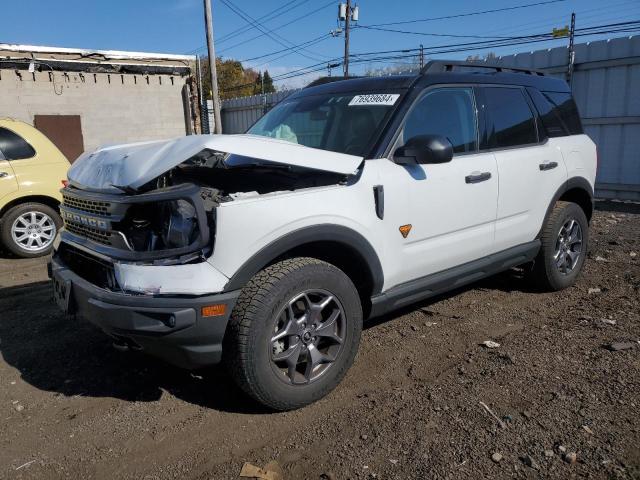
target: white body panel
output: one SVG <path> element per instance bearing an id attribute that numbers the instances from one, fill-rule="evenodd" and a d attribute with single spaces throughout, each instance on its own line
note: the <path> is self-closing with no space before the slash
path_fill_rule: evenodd
<path id="1" fill-rule="evenodd" d="M 530 241 L 537 235 L 541 228 L 549 205 L 556 193 L 570 177 L 583 176 L 593 188 L 595 181 L 595 147 L 588 137 L 581 135 L 551 138 L 545 143 L 540 145 L 501 150 L 495 152 L 499 173 L 499 187 L 498 208 L 494 251 L 500 251 Z M 541 171 L 541 165 L 557 162 L 557 167 Z M 571 158 L 571 173 L 568 170 L 565 158 Z"/>
<path id="2" fill-rule="evenodd" d="M 386 256 L 390 266 L 385 272 L 385 288 L 431 274 L 490 254 L 493 246 L 493 241 L 498 190 L 498 179 L 495 158 L 490 152 L 454 157 L 450 163 L 404 167 L 385 159 L 369 163 L 378 165 L 385 189 L 385 238 L 387 242 Z M 465 182 L 467 174 L 491 172 L 491 179 L 473 185 Z M 398 227 L 409 223 L 413 226 L 406 239 L 401 236 Z"/>
<path id="3" fill-rule="evenodd" d="M 558 190 L 567 181 L 567 174 L 562 155 L 555 139 L 549 139 L 545 144 L 494 151 L 499 171 L 499 191 L 495 241 L 495 252 L 532 240 L 540 229 L 550 201 Z M 552 166 L 554 161 L 557 167 L 547 170 L 541 170 L 540 165 L 548 164 Z"/>
<path id="4" fill-rule="evenodd" d="M 385 242 L 383 224 L 376 216 L 372 188 L 376 183 L 378 176 L 375 166 L 376 162 L 366 162 L 361 177 L 355 184 L 348 186 L 340 185 L 305 189 L 292 192 L 280 192 L 258 196 L 247 197 L 221 204 L 217 209 L 216 240 L 214 252 L 208 261 L 223 274 L 230 277 L 249 259 L 263 247 L 289 233 L 304 227 L 324 224 L 341 225 L 351 229 L 365 237 L 377 253 L 386 270 L 384 250 Z"/>

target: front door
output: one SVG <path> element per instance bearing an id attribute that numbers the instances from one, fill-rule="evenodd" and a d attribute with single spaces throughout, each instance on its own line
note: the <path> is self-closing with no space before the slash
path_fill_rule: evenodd
<path id="1" fill-rule="evenodd" d="M 6 196 L 18 190 L 18 184 L 13 170 L 9 161 L 6 160 L 2 152 L 2 146 L 3 140 L 2 129 L 0 129 L 0 207 L 4 206 L 3 205 L 2 199 Z"/>
<path id="2" fill-rule="evenodd" d="M 398 165 L 387 159 L 383 160 L 380 173 L 385 185 L 385 208 L 390 218 L 399 219 L 398 224 L 412 225 L 405 239 L 398 231 L 399 225 L 388 226 L 396 231 L 389 234 L 391 242 L 386 252 L 396 259 L 392 274 L 386 283 L 387 287 L 451 268 L 483 257 L 491 253 L 493 246 L 498 190 L 497 163 L 492 152 L 479 152 L 477 112 L 473 89 L 469 87 L 439 87 L 427 91 L 415 103 L 409 112 L 396 145 L 400 146 L 416 135 L 435 134 L 447 137 L 454 147 L 454 157 L 449 163 L 408 166 Z"/>

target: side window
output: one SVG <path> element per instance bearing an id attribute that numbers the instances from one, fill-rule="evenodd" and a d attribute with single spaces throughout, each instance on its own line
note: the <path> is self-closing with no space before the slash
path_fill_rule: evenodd
<path id="1" fill-rule="evenodd" d="M 583 130 L 576 104 L 570 93 L 562 92 L 541 92 L 554 106 L 557 114 L 565 125 L 571 135 L 582 134 Z"/>
<path id="2" fill-rule="evenodd" d="M 511 147 L 535 143 L 538 141 L 535 120 L 532 112 L 520 88 L 513 88 L 486 87 L 484 91 L 486 104 L 488 112 L 488 122 L 489 144 L 494 148 Z"/>
<path id="3" fill-rule="evenodd" d="M 7 129 L 0 127 L 0 150 L 7 160 L 15 160 L 31 158 L 35 155 L 35 151 L 22 137 Z"/>
<path id="4" fill-rule="evenodd" d="M 407 116 L 401 137 L 404 144 L 411 138 L 418 135 L 441 135 L 447 138 L 453 146 L 454 153 L 463 153 L 477 151 L 477 131 L 476 112 L 472 88 L 444 88 L 429 92 L 417 102 Z"/>
<path id="5" fill-rule="evenodd" d="M 539 114 L 543 126 L 548 137 L 559 137 L 569 135 L 568 129 L 560 117 L 557 110 L 554 106 L 541 92 L 534 88 L 527 88 L 528 91 Z"/>

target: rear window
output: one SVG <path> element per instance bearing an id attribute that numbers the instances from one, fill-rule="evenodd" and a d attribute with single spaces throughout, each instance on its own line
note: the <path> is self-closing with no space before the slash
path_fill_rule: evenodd
<path id="1" fill-rule="evenodd" d="M 555 108 L 557 114 L 566 127 L 570 135 L 582 134 L 583 130 L 576 104 L 570 93 L 562 92 L 541 92 L 545 97 Z"/>
<path id="2" fill-rule="evenodd" d="M 8 129 L 0 127 L 0 151 L 7 160 L 15 160 L 31 158 L 35 155 L 35 150 L 20 136 Z"/>
<path id="3" fill-rule="evenodd" d="M 582 128 L 576 105 L 573 99 L 569 93 L 549 92 L 541 92 L 534 88 L 528 88 L 529 93 L 540 116 L 544 128 L 548 137 L 557 137 L 578 134 L 582 134 Z"/>
<path id="4" fill-rule="evenodd" d="M 534 116 L 520 88 L 486 87 L 484 91 L 488 115 L 488 123 L 489 145 L 493 148 L 502 148 L 537 143 L 538 139 Z"/>

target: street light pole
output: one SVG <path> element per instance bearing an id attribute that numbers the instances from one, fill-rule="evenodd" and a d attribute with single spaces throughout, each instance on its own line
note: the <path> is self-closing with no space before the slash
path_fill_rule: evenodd
<path id="1" fill-rule="evenodd" d="M 205 20 L 207 43 L 210 71 L 213 106 L 214 110 L 214 131 L 217 135 L 222 133 L 222 129 L 220 109 L 220 104 L 217 79 L 216 61 L 213 34 L 213 26 L 212 17 L 211 0 L 204 0 Z"/>

